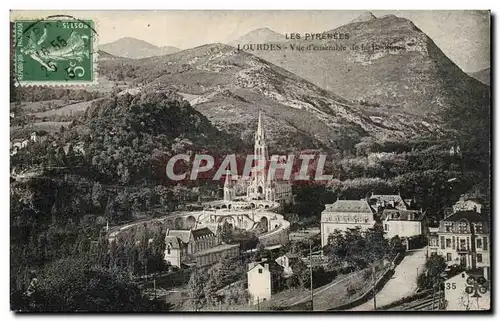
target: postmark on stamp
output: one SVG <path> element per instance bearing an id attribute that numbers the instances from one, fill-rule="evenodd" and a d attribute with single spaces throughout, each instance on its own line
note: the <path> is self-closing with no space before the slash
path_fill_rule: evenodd
<path id="1" fill-rule="evenodd" d="M 81 20 L 68 17 L 53 16 L 38 20 L 14 20 L 14 77 L 17 85 L 23 86 L 28 85 L 84 85 L 96 83 L 96 59 L 95 40 L 96 34 L 94 20 Z"/>

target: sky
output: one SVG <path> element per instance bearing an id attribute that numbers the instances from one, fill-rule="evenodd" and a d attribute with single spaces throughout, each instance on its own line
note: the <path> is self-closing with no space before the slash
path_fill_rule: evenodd
<path id="1" fill-rule="evenodd" d="M 320 32 L 330 30 L 347 23 L 361 15 L 364 11 L 342 11 L 336 10 L 308 11 L 303 10 L 287 11 L 205 11 L 182 10 L 184 11 L 67 11 L 63 13 L 82 19 L 94 19 L 97 23 L 97 28 L 100 44 L 108 43 L 123 37 L 132 37 L 147 41 L 158 46 L 174 46 L 182 49 L 186 49 L 209 43 L 227 43 L 257 28 L 267 27 L 279 33 L 306 32 Z M 438 45 L 442 51 L 464 71 L 472 72 L 490 67 L 490 11 L 382 11 L 374 10 L 373 14 L 378 17 L 389 14 L 410 19 Z M 26 18 L 35 17 L 39 18 L 62 12 L 46 11 L 16 11 L 11 13 L 11 20 L 20 17 Z"/>

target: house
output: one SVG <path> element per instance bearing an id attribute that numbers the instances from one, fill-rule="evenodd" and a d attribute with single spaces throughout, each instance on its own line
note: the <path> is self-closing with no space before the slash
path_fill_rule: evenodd
<path id="1" fill-rule="evenodd" d="M 77 142 L 79 143 L 72 145 L 74 144 L 67 143 L 67 144 L 63 146 L 63 150 L 66 156 L 69 153 L 70 149 L 71 148 L 74 153 L 80 153 L 83 155 L 85 155 L 85 151 L 84 144 L 83 142 Z"/>
<path id="2" fill-rule="evenodd" d="M 44 142 L 47 138 L 47 132 L 43 130 L 39 130 L 41 131 L 35 131 L 31 133 L 30 139 L 31 141 L 36 143 L 40 143 Z"/>
<path id="3" fill-rule="evenodd" d="M 288 277 L 292 275 L 293 275 L 293 271 L 292 266 L 293 266 L 300 261 L 300 257 L 296 254 L 291 253 L 287 253 L 277 258 L 275 261 L 277 263 L 283 268 L 284 273 L 284 277 Z"/>
<path id="4" fill-rule="evenodd" d="M 407 244 L 407 248 L 413 248 L 419 244 L 423 244 L 427 236 L 428 228 L 426 213 L 419 210 L 384 209 L 381 218 L 381 220 L 384 230 L 386 238 L 391 238 L 397 235 Z"/>
<path id="5" fill-rule="evenodd" d="M 362 199 L 364 200 L 338 200 L 332 204 L 326 204 L 325 209 L 321 215 L 321 241 L 322 247 L 328 245 L 328 236 L 336 230 L 344 231 L 358 227 L 365 231 L 373 227 L 376 222 L 376 210 L 369 204 L 368 200 Z"/>
<path id="6" fill-rule="evenodd" d="M 27 139 L 16 139 L 10 142 L 10 155 L 12 156 L 18 153 L 21 149 L 25 148 L 29 145 L 30 141 Z"/>
<path id="7" fill-rule="evenodd" d="M 180 267 L 186 255 L 186 248 L 180 239 L 175 236 L 168 236 L 168 234 L 165 238 L 166 247 L 165 252 L 165 261 L 169 263 L 171 266 Z"/>
<path id="8" fill-rule="evenodd" d="M 165 255 L 165 260 L 171 264 L 171 265 L 180 267 L 180 263 L 183 263 L 188 257 L 193 255 L 200 251 L 213 247 L 217 245 L 215 234 L 208 228 L 205 227 L 197 230 L 167 230 L 165 240 L 166 244 Z"/>
<path id="9" fill-rule="evenodd" d="M 278 291 L 280 287 L 283 275 L 283 269 L 279 264 L 274 261 L 265 259 L 259 262 L 253 262 L 249 263 L 247 272 L 248 286 L 248 290 L 250 297 L 250 304 L 256 304 L 270 299 L 272 294 Z"/>
<path id="10" fill-rule="evenodd" d="M 432 231 L 429 235 L 429 252 L 444 256 L 449 265 L 457 264 L 462 266 L 466 269 L 473 269 L 480 268 L 489 270 L 490 264 L 490 233 L 488 221 L 486 217 L 472 210 L 466 211 L 458 211 L 441 220 L 437 231 Z"/>
<path id="11" fill-rule="evenodd" d="M 191 230 L 167 230 L 165 240 L 166 246 L 164 259 L 173 266 L 181 267 L 182 264 L 205 266 L 218 262 L 223 256 L 230 257 L 237 257 L 239 254 L 239 244 L 233 244 L 229 245 L 225 244 L 219 245 L 217 236 L 207 227 Z"/>
<path id="12" fill-rule="evenodd" d="M 394 209 L 407 210 L 411 209 L 410 205 L 404 200 L 400 194 L 379 195 L 371 193 L 373 194 L 369 198 L 369 204 L 372 205 L 379 213 L 379 210 L 388 208 L 390 209 Z M 411 201 L 413 206 L 414 200 Z"/>
<path id="13" fill-rule="evenodd" d="M 460 311 L 483 310 L 490 310 L 491 306 L 490 304 L 491 290 L 489 275 L 474 271 L 470 271 L 460 273 L 444 281 L 444 291 L 447 311 Z"/>
<path id="14" fill-rule="evenodd" d="M 466 198 L 465 196 L 461 196 L 461 197 L 453 206 L 453 212 L 462 211 L 466 211 L 470 210 L 475 211 L 479 213 L 481 213 L 482 205 L 483 201 L 478 198 Z"/>

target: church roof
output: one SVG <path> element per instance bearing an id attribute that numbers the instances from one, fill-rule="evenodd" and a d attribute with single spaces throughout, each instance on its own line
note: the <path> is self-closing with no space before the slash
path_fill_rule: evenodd
<path id="1" fill-rule="evenodd" d="M 326 205 L 325 212 L 342 212 L 365 213 L 370 213 L 372 214 L 376 211 L 370 206 L 366 200 L 337 200 L 335 203 Z"/>

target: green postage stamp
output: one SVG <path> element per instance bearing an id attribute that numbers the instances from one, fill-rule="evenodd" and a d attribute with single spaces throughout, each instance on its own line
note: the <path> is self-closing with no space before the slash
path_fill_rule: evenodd
<path id="1" fill-rule="evenodd" d="M 14 74 L 16 85 L 20 86 L 31 85 L 84 85 L 96 83 L 96 53 L 94 49 L 96 37 L 95 26 L 93 20 L 63 19 L 50 17 L 45 19 L 35 20 L 14 20 Z"/>

